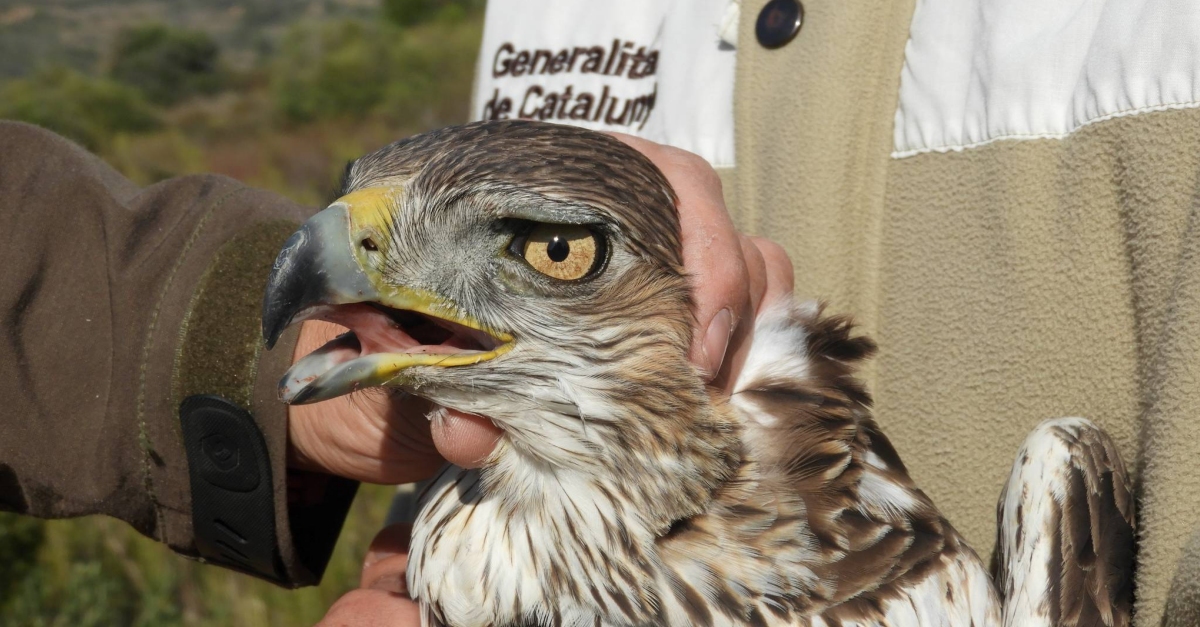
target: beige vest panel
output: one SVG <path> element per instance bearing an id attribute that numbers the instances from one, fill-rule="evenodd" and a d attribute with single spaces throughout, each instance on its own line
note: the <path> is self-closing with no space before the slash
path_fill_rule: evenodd
<path id="1" fill-rule="evenodd" d="M 991 553 L 996 501 L 1019 444 L 1036 423 L 1056 416 L 1087 416 L 1112 434 L 1139 483 L 1138 625 L 1177 624 L 1200 624 L 1200 287 L 1200 110 L 1151 113 L 1092 124 L 1061 140 L 1001 141 L 966 151 L 891 159 L 893 120 L 912 3 L 806 1 L 806 22 L 796 41 L 776 51 L 765 50 L 755 42 L 754 21 L 765 0 L 746 0 L 742 10 L 735 108 L 738 172 L 725 178 L 736 220 L 742 228 L 780 240 L 794 259 L 798 296 L 828 300 L 836 311 L 853 312 L 882 347 L 869 377 L 881 422 L 917 480 L 982 555 Z"/>

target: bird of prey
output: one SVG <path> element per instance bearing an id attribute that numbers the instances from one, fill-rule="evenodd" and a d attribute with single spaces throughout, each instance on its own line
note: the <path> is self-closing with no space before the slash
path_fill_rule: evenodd
<path id="1" fill-rule="evenodd" d="M 370 386 L 387 386 L 429 399 L 440 406 L 490 417 L 504 434 L 481 469 L 445 468 L 427 490 L 412 540 L 407 582 L 428 626 L 852 626 L 1124 625 L 1129 621 L 1131 552 L 1113 547 L 1132 540 L 1132 507 L 1124 471 L 1108 438 L 1084 420 L 1054 421 L 1035 433 L 1017 461 L 1001 511 L 997 580 L 913 480 L 871 414 L 871 399 L 854 370 L 875 348 L 845 317 L 827 315 L 817 304 L 780 303 L 757 319 L 748 359 L 729 395 L 709 388 L 688 360 L 691 294 L 682 261 L 676 198 L 666 179 L 648 159 L 610 136 L 567 126 L 505 120 L 444 129 L 397 142 L 350 164 L 340 198 L 301 227 L 283 248 L 268 282 L 263 324 L 269 346 L 290 323 L 317 317 L 339 322 L 352 330 L 296 363 L 281 383 L 281 397 L 288 403 L 316 402 Z"/>

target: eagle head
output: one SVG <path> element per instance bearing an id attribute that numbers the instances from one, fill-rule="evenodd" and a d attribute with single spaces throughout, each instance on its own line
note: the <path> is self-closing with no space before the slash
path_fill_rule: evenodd
<path id="1" fill-rule="evenodd" d="M 290 324 L 315 317 L 339 323 L 351 330 L 296 363 L 281 381 L 281 398 L 288 403 L 313 403 L 375 385 L 396 388 L 449 408 L 490 417 L 504 433 L 482 470 L 484 486 L 517 506 L 539 507 L 548 483 L 583 485 L 620 493 L 638 506 L 634 524 L 654 535 L 700 509 L 737 463 L 737 433 L 686 358 L 691 336 L 690 289 L 683 269 L 676 197 L 662 173 L 643 155 L 608 135 L 567 126 L 507 120 L 452 127 L 401 140 L 355 161 L 348 167 L 339 199 L 305 223 L 286 243 L 273 268 L 264 300 L 263 333 L 269 347 Z"/>

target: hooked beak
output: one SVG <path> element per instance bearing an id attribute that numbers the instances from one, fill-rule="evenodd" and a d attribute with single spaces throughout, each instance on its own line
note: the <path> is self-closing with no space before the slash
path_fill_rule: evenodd
<path id="1" fill-rule="evenodd" d="M 315 317 L 325 306 L 377 300 L 379 295 L 366 276 L 351 249 L 349 213 L 344 205 L 336 203 L 307 220 L 285 243 L 275 262 L 267 283 L 262 312 L 262 333 L 268 349 L 272 348 L 285 329 L 295 322 Z"/>
<path id="2" fill-rule="evenodd" d="M 512 348 L 512 335 L 490 329 L 461 312 L 461 308 L 432 292 L 387 284 L 363 261 L 368 252 L 361 247 L 361 232 L 386 233 L 386 220 L 390 220 L 388 206 L 400 190 L 377 187 L 348 194 L 308 220 L 285 244 L 271 271 L 263 301 L 262 330 L 267 347 L 272 348 L 285 329 L 304 320 L 324 319 L 352 329 L 296 362 L 280 382 L 280 399 L 290 404 L 314 403 L 368 387 L 380 386 L 399 379 L 405 369 L 417 366 L 458 366 L 475 364 L 498 357 Z"/>

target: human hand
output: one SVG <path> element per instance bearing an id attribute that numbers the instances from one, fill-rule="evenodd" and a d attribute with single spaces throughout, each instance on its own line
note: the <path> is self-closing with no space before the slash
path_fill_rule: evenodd
<path id="1" fill-rule="evenodd" d="M 644 154 L 663 172 L 677 195 L 685 267 L 691 278 L 695 301 L 694 312 L 696 323 L 691 349 L 691 361 L 706 373 L 709 381 L 729 391 L 748 352 L 755 317 L 764 306 L 793 291 L 794 281 L 791 261 L 779 245 L 765 238 L 745 236 L 737 231 L 726 208 L 720 178 L 708 162 L 694 153 L 621 133 L 610 134 Z"/>

